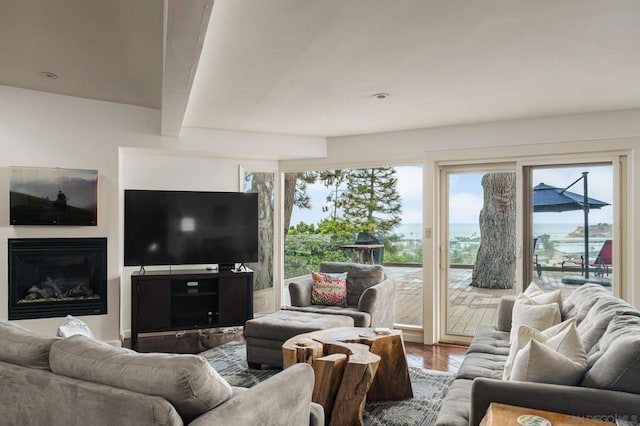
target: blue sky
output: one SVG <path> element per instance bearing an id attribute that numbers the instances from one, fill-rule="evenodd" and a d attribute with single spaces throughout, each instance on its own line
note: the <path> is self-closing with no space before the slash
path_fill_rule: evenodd
<path id="1" fill-rule="evenodd" d="M 612 204 L 612 166 L 591 166 L 589 167 L 570 167 L 535 169 L 533 173 L 534 185 L 541 183 L 564 188 L 580 176 L 582 171 L 589 171 L 589 196 Z M 450 187 L 450 223 L 477 223 L 483 202 L 481 182 L 482 173 L 451 174 Z M 398 188 L 403 204 L 402 223 L 422 223 L 422 166 L 397 166 Z M 294 209 L 291 221 L 292 226 L 302 221 L 306 223 L 316 223 L 329 216 L 330 212 L 323 212 L 321 207 L 325 204 L 326 196 L 332 192 L 321 183 L 308 186 L 308 193 L 311 199 L 312 209 Z M 579 224 L 583 222 L 582 211 L 557 213 L 535 213 L 534 223 L 560 223 Z M 610 205 L 599 210 L 590 210 L 589 220 L 591 224 L 602 223 L 612 223 L 613 210 Z M 582 182 L 569 189 L 582 195 Z"/>
<path id="2" fill-rule="evenodd" d="M 403 206 L 402 219 L 403 223 L 422 223 L 422 166 L 396 166 L 398 182 L 397 189 L 401 196 Z M 322 206 L 325 204 L 326 196 L 331 193 L 331 189 L 325 187 L 321 182 L 313 185 L 309 185 L 307 192 L 311 199 L 312 209 L 301 209 L 294 208 L 291 220 L 292 225 L 302 222 L 315 224 L 328 217 L 331 213 L 322 211 Z"/>
<path id="3" fill-rule="evenodd" d="M 533 185 L 544 183 L 553 186 L 564 188 L 580 177 L 583 171 L 588 171 L 589 197 L 610 203 L 612 203 L 612 192 L 613 183 L 611 166 L 592 166 L 584 167 L 541 168 L 533 170 Z M 450 179 L 450 223 L 476 223 L 483 204 L 483 200 L 481 183 L 482 173 L 468 173 L 452 175 Z M 558 223 L 579 224 L 583 223 L 584 219 L 582 211 L 573 211 L 558 213 L 534 213 L 534 223 Z M 589 214 L 589 224 L 604 223 L 612 223 L 613 210 L 612 206 L 607 206 L 600 209 L 592 209 Z M 568 190 L 579 194 L 583 194 L 581 181 Z"/>

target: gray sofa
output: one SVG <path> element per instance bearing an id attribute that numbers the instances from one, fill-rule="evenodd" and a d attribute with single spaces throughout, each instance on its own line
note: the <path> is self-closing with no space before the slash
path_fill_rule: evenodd
<path id="1" fill-rule="evenodd" d="M 324 416 L 322 407 L 311 402 L 314 377 L 312 368 L 305 364 L 296 365 L 249 389 L 230 387 L 202 357 L 195 355 L 141 354 L 77 335 L 66 339 L 40 336 L 5 320 L 0 322 L 0 425 L 87 425 L 97 426 L 124 425 L 247 425 L 264 424 L 323 425 Z"/>
<path id="2" fill-rule="evenodd" d="M 587 354 L 587 370 L 578 386 L 570 386 L 502 380 L 503 369 L 509 352 L 509 339 L 512 314 L 515 298 L 503 298 L 499 305 L 496 326 L 479 326 L 458 373 L 443 402 L 436 425 L 478 425 L 484 416 L 490 403 L 494 402 L 568 414 L 606 419 L 610 421 L 618 419 L 640 422 L 640 312 L 624 301 L 611 295 L 610 291 L 597 284 L 586 284 L 576 289 L 561 305 L 562 320 L 575 317 L 578 331 Z"/>
<path id="3" fill-rule="evenodd" d="M 343 307 L 334 306 L 316 305 L 311 304 L 312 276 L 304 277 L 289 284 L 289 292 L 291 299 L 291 306 L 282 307 L 283 309 L 296 311 L 349 316 L 353 318 L 355 327 L 392 327 L 395 292 L 395 280 L 386 276 L 383 266 L 337 262 L 325 262 L 320 265 L 319 272 L 328 273 L 340 273 L 347 272 L 347 306 Z"/>

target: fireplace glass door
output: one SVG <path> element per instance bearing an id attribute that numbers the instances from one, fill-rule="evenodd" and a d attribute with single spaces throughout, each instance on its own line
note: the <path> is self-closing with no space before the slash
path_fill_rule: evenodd
<path id="1" fill-rule="evenodd" d="M 106 314 L 106 284 L 107 280 L 106 263 L 106 238 L 66 238 L 32 239 L 9 239 L 9 320 L 54 317 L 62 317 L 68 315 L 93 315 Z"/>

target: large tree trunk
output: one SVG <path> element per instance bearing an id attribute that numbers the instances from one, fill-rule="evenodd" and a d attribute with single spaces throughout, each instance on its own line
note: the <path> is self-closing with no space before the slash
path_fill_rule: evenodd
<path id="1" fill-rule="evenodd" d="M 274 240 L 273 232 L 274 226 L 274 207 L 273 203 L 274 195 L 274 173 L 267 173 L 253 172 L 253 176 L 251 192 L 257 192 L 259 205 L 258 236 L 259 247 L 258 254 L 259 259 L 258 263 L 252 263 L 250 266 L 254 273 L 254 290 L 258 290 L 273 287 L 273 262 Z"/>
<path id="2" fill-rule="evenodd" d="M 484 194 L 484 205 L 479 217 L 481 241 L 473 271 L 471 286 L 486 288 L 509 289 L 513 287 L 515 276 L 516 218 L 515 173 L 488 173 L 483 176 L 482 183 Z"/>
<path id="3" fill-rule="evenodd" d="M 288 233 L 293 209 L 295 201 L 295 196 L 297 184 L 298 174 L 296 173 L 285 173 L 284 184 L 284 238 Z"/>

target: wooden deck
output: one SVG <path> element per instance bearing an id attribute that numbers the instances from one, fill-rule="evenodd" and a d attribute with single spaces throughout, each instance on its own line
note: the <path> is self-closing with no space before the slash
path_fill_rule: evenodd
<path id="1" fill-rule="evenodd" d="M 501 297 L 505 295 L 515 294 L 514 290 L 484 289 L 469 286 L 473 269 L 450 268 L 449 273 L 449 300 L 447 325 L 450 334 L 473 335 L 478 325 L 483 324 L 494 324 L 498 304 Z M 423 284 L 422 267 L 385 266 L 385 270 L 388 275 L 396 279 L 396 290 L 394 312 L 395 319 L 393 323 L 401 325 L 423 326 L 422 306 L 423 302 Z M 561 278 L 569 274 L 558 271 L 549 271 L 545 270 L 541 277 L 536 277 L 534 281 L 542 288 L 548 290 L 560 289 L 565 297 L 579 286 L 562 283 Z M 272 289 L 260 291 L 266 293 L 259 298 L 254 294 L 254 303 L 264 309 L 261 313 L 273 312 L 273 306 L 268 304 L 261 305 L 264 300 L 273 300 Z M 290 305 L 287 287 L 289 282 L 297 278 L 285 280 L 282 299 L 284 305 Z"/>
<path id="2" fill-rule="evenodd" d="M 498 303 L 502 296 L 515 294 L 514 290 L 483 289 L 470 286 L 472 270 L 452 268 L 449 271 L 449 284 L 448 329 L 451 334 L 472 335 L 479 324 L 494 324 Z M 394 311 L 396 324 L 406 324 L 422 326 L 422 268 L 410 267 L 397 267 L 385 266 L 388 275 L 396 278 L 396 293 Z M 561 289 L 564 298 L 579 286 L 562 283 L 561 278 L 568 274 L 557 271 L 544 271 L 541 277 L 536 277 L 534 281 L 537 285 L 546 290 Z"/>

